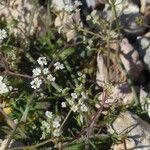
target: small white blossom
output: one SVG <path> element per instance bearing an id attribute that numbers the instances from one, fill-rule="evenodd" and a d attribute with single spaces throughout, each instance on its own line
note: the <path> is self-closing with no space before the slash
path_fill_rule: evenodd
<path id="1" fill-rule="evenodd" d="M 80 1 L 76 0 L 75 0 L 74 5 L 77 7 L 82 5 L 82 3 Z"/>
<path id="2" fill-rule="evenodd" d="M 41 73 L 41 69 L 40 68 L 37 68 L 33 69 L 32 73 L 33 71 L 33 76 L 35 77 L 40 75 Z"/>
<path id="3" fill-rule="evenodd" d="M 42 121 L 42 128 L 49 128 L 49 126 L 50 126 L 48 122 L 44 121 Z"/>
<path id="4" fill-rule="evenodd" d="M 7 37 L 7 33 L 4 29 L 0 29 L 0 41 L 1 41 Z"/>
<path id="5" fill-rule="evenodd" d="M 64 10 L 69 13 L 70 13 L 75 9 L 74 6 L 67 4 L 69 5 L 65 5 Z"/>
<path id="6" fill-rule="evenodd" d="M 55 137 L 59 137 L 61 132 L 60 133 L 60 129 L 55 129 L 53 132 L 53 136 Z"/>
<path id="7" fill-rule="evenodd" d="M 31 84 L 31 88 L 36 89 L 37 89 L 41 86 L 42 82 L 42 80 L 37 77 L 31 81 L 30 84 Z"/>
<path id="8" fill-rule="evenodd" d="M 49 73 L 49 69 L 48 68 L 44 68 L 43 70 L 43 74 L 46 75 Z"/>
<path id="9" fill-rule="evenodd" d="M 0 76 L 0 94 L 3 94 L 9 92 L 9 90 L 5 83 L 1 80 L 3 80 L 3 78 L 4 77 Z"/>
<path id="10" fill-rule="evenodd" d="M 84 92 L 81 92 L 81 95 L 83 99 L 88 99 L 87 93 L 86 95 Z"/>
<path id="11" fill-rule="evenodd" d="M 50 80 L 48 81 L 54 82 L 56 78 L 54 77 L 50 74 L 47 76 L 47 80 Z"/>
<path id="12" fill-rule="evenodd" d="M 56 62 L 54 65 L 54 66 L 56 70 L 60 70 L 64 69 L 64 65 L 59 62 Z"/>
<path id="13" fill-rule="evenodd" d="M 78 110 L 78 106 L 77 105 L 73 105 L 71 108 L 72 111 L 75 112 Z"/>
<path id="14" fill-rule="evenodd" d="M 47 65 L 47 62 L 46 57 L 39 57 L 37 60 L 38 64 L 43 65 L 41 66 L 46 65 Z"/>
<path id="15" fill-rule="evenodd" d="M 61 117 L 59 116 L 58 116 L 53 120 L 56 121 L 60 122 L 61 121 Z"/>
<path id="16" fill-rule="evenodd" d="M 58 120 L 54 120 L 53 124 L 53 128 L 57 128 L 60 127 L 60 124 Z"/>
<path id="17" fill-rule="evenodd" d="M 90 21 L 91 20 L 91 16 L 89 14 L 86 18 L 87 21 Z"/>
<path id="18" fill-rule="evenodd" d="M 87 106 L 84 104 L 82 104 L 80 108 L 82 112 L 87 112 L 88 110 Z"/>
<path id="19" fill-rule="evenodd" d="M 71 93 L 71 97 L 74 99 L 77 99 L 78 97 L 76 93 Z"/>
<path id="20" fill-rule="evenodd" d="M 52 119 L 53 115 L 52 112 L 48 111 L 45 112 L 46 117 L 49 117 L 47 118 Z"/>
<path id="21" fill-rule="evenodd" d="M 66 107 L 66 102 L 62 102 L 61 105 L 62 108 L 66 108 L 67 106 Z"/>

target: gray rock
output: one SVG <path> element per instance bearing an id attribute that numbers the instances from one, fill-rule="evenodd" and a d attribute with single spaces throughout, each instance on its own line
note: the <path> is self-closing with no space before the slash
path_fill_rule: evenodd
<path id="1" fill-rule="evenodd" d="M 133 149 L 131 148 L 138 150 L 150 150 L 150 125 L 146 122 L 141 119 L 136 115 L 128 111 L 120 113 L 120 114 L 112 124 L 108 131 L 112 134 L 115 133 L 121 135 L 125 134 L 127 135 L 129 139 L 126 139 L 126 148 L 129 149 Z M 114 144 L 113 146 L 113 150 L 120 150 L 122 146 L 122 149 L 125 149 L 124 144 L 125 143 L 119 143 L 121 144 Z"/>
<path id="2" fill-rule="evenodd" d="M 150 38 L 148 37 L 138 37 L 135 43 L 134 44 L 134 45 L 136 49 L 136 51 L 137 49 L 141 58 L 145 64 L 146 68 L 150 70 Z"/>
<path id="3" fill-rule="evenodd" d="M 137 20 L 143 19 L 143 16 L 139 13 L 132 13 L 132 12 L 129 14 L 125 14 L 121 15 L 120 20 L 122 26 L 122 30 L 125 35 L 128 39 L 132 39 L 136 38 L 136 37 L 144 34 L 146 29 L 146 27 L 142 24 L 140 25 Z"/>

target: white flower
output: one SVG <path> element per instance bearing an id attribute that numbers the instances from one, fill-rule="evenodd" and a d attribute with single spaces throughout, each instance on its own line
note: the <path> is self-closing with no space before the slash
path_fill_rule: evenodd
<path id="1" fill-rule="evenodd" d="M 66 107 L 66 102 L 62 102 L 61 105 L 62 108 L 66 108 L 67 106 Z"/>
<path id="2" fill-rule="evenodd" d="M 82 112 L 87 112 L 88 110 L 87 106 L 84 104 L 82 104 L 80 108 Z"/>
<path id="3" fill-rule="evenodd" d="M 53 132 L 53 136 L 55 137 L 59 137 L 60 135 L 60 129 L 55 129 Z"/>
<path id="4" fill-rule="evenodd" d="M 84 92 L 81 92 L 81 95 L 83 99 L 88 99 L 87 93 L 86 95 Z"/>
<path id="5" fill-rule="evenodd" d="M 60 127 L 60 124 L 58 120 L 55 120 L 53 123 L 53 128 L 56 128 Z"/>
<path id="6" fill-rule="evenodd" d="M 82 3 L 80 1 L 76 0 L 75 0 L 74 5 L 77 7 L 82 5 Z"/>
<path id="7" fill-rule="evenodd" d="M 64 69 L 64 65 L 59 62 L 56 62 L 54 65 L 54 66 L 56 70 L 60 70 Z"/>
<path id="8" fill-rule="evenodd" d="M 41 86 L 42 82 L 42 80 L 37 77 L 31 81 L 30 84 L 31 84 L 31 88 L 36 89 L 37 89 Z"/>
<path id="9" fill-rule="evenodd" d="M 74 99 L 77 99 L 78 97 L 76 93 L 71 93 L 71 97 Z"/>
<path id="10" fill-rule="evenodd" d="M 75 112 L 78 110 L 78 106 L 77 105 L 73 105 L 71 108 L 72 111 Z"/>
<path id="11" fill-rule="evenodd" d="M 4 29 L 0 29 L 0 41 L 1 41 L 7 37 L 7 33 Z"/>
<path id="12" fill-rule="evenodd" d="M 38 64 L 43 65 L 41 66 L 46 65 L 47 65 L 47 62 L 46 57 L 39 57 L 37 60 Z"/>
<path id="13" fill-rule="evenodd" d="M 35 77 L 40 75 L 41 73 L 41 69 L 40 68 L 37 68 L 33 69 L 32 73 L 33 71 L 33 76 Z"/>
<path id="14" fill-rule="evenodd" d="M 50 80 L 48 81 L 54 82 L 56 78 L 54 77 L 50 74 L 47 76 L 47 80 Z"/>
<path id="15" fill-rule="evenodd" d="M 47 118 L 52 119 L 53 115 L 52 112 L 48 111 L 45 112 L 46 117 L 49 117 Z"/>
<path id="16" fill-rule="evenodd" d="M 42 121 L 42 128 L 49 128 L 49 126 L 50 126 L 48 122 L 44 121 Z"/>
<path id="17" fill-rule="evenodd" d="M 2 79 L 0 82 L 0 94 L 3 94 L 9 92 L 9 90 L 5 83 L 2 82 Z"/>
<path id="18" fill-rule="evenodd" d="M 58 116 L 53 120 L 56 121 L 60 122 L 61 121 L 61 117 L 59 116 Z"/>
<path id="19" fill-rule="evenodd" d="M 49 73 L 49 69 L 48 68 L 44 68 L 43 70 L 43 74 L 47 75 Z"/>
<path id="20" fill-rule="evenodd" d="M 70 5 L 65 5 L 64 10 L 69 13 L 70 13 L 75 9 L 74 6 Z"/>

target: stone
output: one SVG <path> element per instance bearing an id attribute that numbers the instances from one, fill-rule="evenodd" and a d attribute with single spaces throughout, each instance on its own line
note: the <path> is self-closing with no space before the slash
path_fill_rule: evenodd
<path id="1" fill-rule="evenodd" d="M 142 22 L 143 22 L 143 17 L 140 13 L 136 13 L 132 12 L 130 13 L 122 14 L 119 19 L 121 23 L 122 29 L 123 34 L 129 39 L 132 40 L 136 38 L 136 37 L 144 34 L 146 30 L 146 28 L 143 23 L 139 23 Z"/>
<path id="2" fill-rule="evenodd" d="M 136 49 L 139 53 L 141 60 L 144 62 L 145 66 L 146 69 L 150 70 L 150 37 L 149 37 L 142 36 L 138 37 L 136 41 L 133 43 L 135 44 L 133 44 Z"/>
<path id="3" fill-rule="evenodd" d="M 150 1 L 148 0 L 139 0 L 141 1 L 141 5 L 140 12 L 144 14 L 148 11 L 150 10 Z"/>
<path id="4" fill-rule="evenodd" d="M 40 33 L 44 31 L 44 25 L 42 21 L 46 13 L 46 11 L 43 7 L 38 5 L 38 2 L 36 7 L 36 5 L 33 3 L 32 3 L 28 0 L 12 0 L 10 1 L 3 1 L 0 6 L 0 13 L 1 21 L 7 21 L 7 27 L 9 28 L 10 32 L 16 35 L 16 36 L 18 35 L 23 37 L 31 35 L 33 35 L 37 30 L 39 34 Z M 42 14 L 42 20 L 39 14 Z M 38 7 L 38 9 L 36 8 L 37 6 Z"/>
<path id="5" fill-rule="evenodd" d="M 111 86 L 111 91 L 110 89 L 109 94 L 107 100 L 106 99 L 104 107 L 109 107 L 113 105 L 117 106 L 122 105 L 127 105 L 132 103 L 133 101 L 133 99 L 134 97 L 130 87 L 127 83 L 123 83 L 125 84 L 120 84 L 113 86 Z M 102 102 L 102 98 L 103 98 L 101 94 L 98 98 L 99 102 L 100 100 L 99 104 L 100 103 Z"/>
<path id="6" fill-rule="evenodd" d="M 117 52 L 118 47 L 117 46 L 117 42 L 112 42 L 114 43 L 109 45 L 112 50 L 108 56 L 107 52 L 104 52 L 104 54 L 98 54 L 97 57 L 97 69 L 98 67 L 97 73 L 97 77 L 96 75 L 97 83 L 100 85 L 98 86 L 103 86 L 103 83 L 107 82 L 114 83 L 118 83 L 126 82 L 127 80 L 126 74 L 125 72 L 120 65 L 116 60 L 116 57 L 113 57 L 113 55 L 117 55 L 112 53 Z M 143 70 L 143 64 L 139 58 L 139 54 L 129 42 L 125 37 L 121 42 L 120 45 L 120 52 L 119 56 L 126 70 L 126 71 L 130 76 L 130 77 L 133 81 L 137 81 L 141 74 Z M 108 63 L 109 61 L 109 65 Z"/>
<path id="7" fill-rule="evenodd" d="M 126 149 L 133 149 L 131 148 L 138 150 L 149 150 L 150 148 L 150 125 L 146 122 L 140 118 L 136 115 L 128 111 L 127 111 L 119 114 L 118 116 L 112 124 L 108 129 L 108 132 L 112 134 L 115 133 L 119 135 L 127 135 L 127 137 L 130 137 L 126 139 L 127 144 L 126 145 Z M 114 144 L 112 148 L 114 150 L 121 150 L 121 146 L 123 150 L 124 148 L 125 150 L 124 144 L 123 142 L 119 144 L 115 143 Z"/>
<path id="8" fill-rule="evenodd" d="M 134 81 L 136 81 L 140 76 L 143 70 L 143 64 L 139 58 L 139 55 L 136 49 L 134 49 L 134 47 L 129 43 L 128 39 L 125 38 L 121 41 L 120 46 L 120 52 L 121 50 L 120 58 L 126 70 L 130 76 L 130 78 Z"/>

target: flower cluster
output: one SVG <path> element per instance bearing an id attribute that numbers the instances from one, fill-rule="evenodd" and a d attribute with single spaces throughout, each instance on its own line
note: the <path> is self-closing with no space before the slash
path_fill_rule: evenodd
<path id="1" fill-rule="evenodd" d="M 75 112 L 87 112 L 88 111 L 88 107 L 84 104 L 84 101 L 88 99 L 88 95 L 84 92 L 78 93 L 75 92 L 71 93 L 71 98 L 68 98 L 67 101 L 69 105 L 70 106 L 72 111 Z"/>
<path id="2" fill-rule="evenodd" d="M 60 116 L 57 116 L 52 113 L 53 112 L 47 111 L 46 110 L 45 115 L 47 118 L 47 120 L 46 121 L 42 121 L 42 124 L 41 128 L 43 132 L 42 131 L 42 135 L 41 139 L 45 139 L 46 137 L 51 135 L 52 136 L 56 138 L 60 136 L 61 135 L 61 131 L 60 129 L 61 123 L 60 125 L 61 120 Z"/>
<path id="3" fill-rule="evenodd" d="M 6 37 L 7 39 L 7 33 L 4 29 L 0 29 L 0 42 L 2 42 Z"/>
<path id="4" fill-rule="evenodd" d="M 45 80 L 49 80 L 47 81 L 53 82 L 55 81 L 55 77 L 53 77 L 49 70 L 49 68 L 45 67 L 44 69 L 44 66 L 48 64 L 47 63 L 46 57 L 40 57 L 37 59 L 38 65 L 39 63 L 40 67 L 36 67 L 36 68 L 32 70 L 34 79 L 30 82 L 31 86 L 31 88 L 35 89 L 39 89 L 41 85 L 44 81 Z M 54 64 L 55 70 L 60 70 L 64 69 L 64 65 L 59 62 L 57 62 Z"/>
<path id="5" fill-rule="evenodd" d="M 9 92 L 10 89 L 9 89 L 3 81 L 3 78 L 4 77 L 0 76 L 0 94 L 3 94 Z"/>
<path id="6" fill-rule="evenodd" d="M 95 24 L 99 24 L 99 16 L 97 15 L 97 11 L 95 10 L 93 10 L 90 15 L 89 14 L 86 18 L 87 21 L 92 21 L 94 25 Z"/>
<path id="7" fill-rule="evenodd" d="M 65 5 L 65 6 L 64 10 L 69 13 L 70 13 L 77 10 L 78 7 L 82 5 L 82 3 L 80 1 L 76 0 L 75 0 L 73 5 L 69 4 Z"/>

